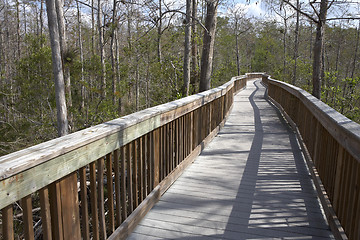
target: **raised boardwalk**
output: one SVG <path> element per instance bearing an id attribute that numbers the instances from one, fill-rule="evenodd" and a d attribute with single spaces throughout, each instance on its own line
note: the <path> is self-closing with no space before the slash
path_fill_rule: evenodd
<path id="1" fill-rule="evenodd" d="M 196 160 L 171 187 L 140 223 L 128 239 L 333 239 L 332 235 L 320 208 L 319 202 L 295 135 L 272 105 L 264 97 L 265 89 L 258 80 L 247 82 L 247 88 L 235 96 L 233 109 L 224 127 L 215 139 L 210 143 Z"/>

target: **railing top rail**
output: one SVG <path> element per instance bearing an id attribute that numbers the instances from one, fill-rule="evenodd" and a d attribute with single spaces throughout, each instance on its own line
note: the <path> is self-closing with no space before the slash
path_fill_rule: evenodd
<path id="1" fill-rule="evenodd" d="M 209 102 L 226 94 L 230 88 L 234 85 L 234 81 L 243 78 L 247 76 L 239 76 L 233 77 L 230 81 L 219 87 L 200 93 L 177 100 L 150 108 L 119 118 L 61 137 L 12 153 L 4 156 L 0 157 L 0 181 L 9 178 L 26 170 L 41 164 L 47 161 L 79 148 L 87 145 L 100 139 L 106 138 L 113 134 L 119 133 L 120 147 L 142 135 L 176 118 L 194 110 Z M 129 128 L 133 131 L 124 131 Z"/>
<path id="2" fill-rule="evenodd" d="M 338 112 L 323 102 L 313 96 L 309 93 L 302 89 L 284 82 L 269 78 L 268 81 L 272 84 L 281 87 L 301 100 L 314 115 L 322 124 L 323 126 L 350 154 L 360 162 L 360 125 L 354 122 L 348 118 Z"/>

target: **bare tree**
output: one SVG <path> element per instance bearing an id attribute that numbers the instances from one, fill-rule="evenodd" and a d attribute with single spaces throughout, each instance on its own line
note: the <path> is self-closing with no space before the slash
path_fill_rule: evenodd
<path id="1" fill-rule="evenodd" d="M 61 55 L 60 42 L 59 29 L 57 20 L 57 16 L 55 4 L 55 1 L 51 0 L 46 0 L 46 4 L 48 20 L 49 29 L 51 46 L 52 52 L 52 63 L 54 76 L 55 86 L 55 94 L 57 109 L 57 117 L 58 135 L 61 136 L 68 134 L 68 126 L 67 111 L 65 93 L 65 88 L 63 71 Z"/>
<path id="2" fill-rule="evenodd" d="M 105 59 L 104 40 L 103 30 L 102 17 L 102 5 L 101 0 L 98 0 L 98 10 L 97 19 L 99 38 L 99 47 L 101 63 L 101 94 L 102 98 L 105 98 L 106 96 L 106 74 Z"/>
<path id="3" fill-rule="evenodd" d="M 288 0 L 282 0 L 294 9 L 307 17 L 313 21 L 316 25 L 316 34 L 313 51 L 313 72 L 312 77 L 313 89 L 312 93 L 315 97 L 320 99 L 321 95 L 321 90 L 322 78 L 324 69 L 323 64 L 323 47 L 324 43 L 326 19 L 328 10 L 331 6 L 334 1 L 329 2 L 329 0 L 320 0 L 320 5 L 317 9 L 315 5 L 318 2 L 310 2 L 310 5 L 313 10 L 316 17 L 314 17 L 309 13 L 303 11 L 293 4 Z"/>
<path id="4" fill-rule="evenodd" d="M 205 28 L 208 29 L 204 31 L 203 44 L 201 63 L 200 81 L 199 92 L 201 92 L 210 89 L 211 83 L 211 78 L 213 58 L 214 46 L 216 27 L 217 19 L 217 8 L 220 0 L 206 0 L 206 5 L 207 9 L 205 21 Z"/>
<path id="5" fill-rule="evenodd" d="M 185 34 L 184 49 L 184 53 L 183 72 L 184 70 L 183 77 L 184 82 L 183 89 L 183 93 L 186 97 L 187 96 L 189 95 L 190 77 L 190 55 L 191 45 L 190 47 L 191 39 L 191 26 L 192 6 L 192 0 L 186 0 L 186 9 L 185 30 Z"/>

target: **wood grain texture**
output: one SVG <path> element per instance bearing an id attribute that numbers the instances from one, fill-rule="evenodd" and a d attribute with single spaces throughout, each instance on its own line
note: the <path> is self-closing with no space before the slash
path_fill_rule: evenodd
<path id="1" fill-rule="evenodd" d="M 122 188 L 120 186 L 121 182 L 120 163 L 121 159 L 120 158 L 120 153 L 119 149 L 116 149 L 114 152 L 114 169 L 115 187 L 115 191 L 114 189 L 115 195 L 115 199 L 116 205 L 115 209 L 116 223 L 115 228 L 117 228 L 121 223 L 122 218 L 121 209 L 121 192 Z"/>
<path id="2" fill-rule="evenodd" d="M 112 154 L 108 154 L 106 157 L 106 171 L 107 185 L 106 183 L 107 190 L 107 194 L 108 202 L 107 200 L 108 207 L 108 211 L 109 211 L 108 215 L 109 219 L 109 227 L 110 231 L 114 231 L 115 229 L 115 222 L 114 205 L 114 201 L 113 178 L 113 158 Z"/>
<path id="3" fill-rule="evenodd" d="M 99 235 L 102 240 L 106 239 L 107 237 L 106 231 L 106 227 L 104 203 L 104 187 L 103 189 L 104 183 L 104 158 L 100 158 L 97 162 L 98 163 L 97 170 L 97 186 L 98 204 L 99 224 L 100 235 Z"/>
<path id="4" fill-rule="evenodd" d="M 96 162 L 94 162 L 90 164 L 90 191 L 91 211 L 91 219 L 93 238 L 95 240 L 99 240 L 99 226 L 98 207 L 97 192 L 96 188 L 97 184 L 96 177 Z"/>
<path id="5" fill-rule="evenodd" d="M 85 240 L 89 240 L 90 238 L 89 221 L 88 204 L 88 200 L 87 196 L 88 196 L 87 186 L 86 167 L 84 167 L 79 170 L 80 180 L 80 190 L 81 210 L 82 234 L 82 238 Z"/>
<path id="6" fill-rule="evenodd" d="M 2 212 L 2 227 L 3 239 L 6 240 L 13 240 L 14 238 L 13 219 L 13 209 L 12 205 L 10 205 L 2 209 L 1 214 Z"/>
<path id="7" fill-rule="evenodd" d="M 49 201 L 48 188 L 44 188 L 40 190 L 39 191 L 40 202 L 41 210 L 41 215 L 43 234 L 43 239 L 46 240 L 52 240 L 51 223 L 50 206 Z"/>
<path id="8" fill-rule="evenodd" d="M 32 206 L 32 202 L 31 195 L 28 195 L 21 200 L 21 204 L 23 211 L 24 232 L 25 239 L 28 240 L 33 240 L 34 238 L 33 221 Z"/>

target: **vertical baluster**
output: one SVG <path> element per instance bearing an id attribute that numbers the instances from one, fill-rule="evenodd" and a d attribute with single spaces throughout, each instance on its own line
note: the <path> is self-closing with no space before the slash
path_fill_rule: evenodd
<path id="1" fill-rule="evenodd" d="M 31 195 L 29 195 L 21 199 L 21 205 L 23 209 L 23 213 L 24 229 L 25 239 L 28 240 L 33 240 L 34 238 L 33 223 L 32 206 L 32 202 Z"/>
<path id="2" fill-rule="evenodd" d="M 119 160 L 120 162 L 119 155 L 119 149 L 116 149 L 114 152 L 114 169 L 115 187 L 115 196 L 116 206 L 115 210 L 116 222 L 116 229 L 121 223 L 121 193 L 120 180 L 121 176 L 120 171 L 120 167 Z"/>
<path id="3" fill-rule="evenodd" d="M 106 163 L 107 189 L 108 203 L 109 215 L 108 213 L 109 219 L 110 231 L 114 233 L 115 227 L 114 206 L 113 184 L 113 181 L 112 156 L 110 152 L 106 157 Z"/>
<path id="4" fill-rule="evenodd" d="M 193 110 L 190 114 L 190 127 L 189 131 L 190 137 L 190 151 L 192 152 L 194 150 L 193 133 L 194 133 L 193 130 L 194 126 L 193 122 L 194 112 Z"/>
<path id="5" fill-rule="evenodd" d="M 142 156 L 141 154 L 142 164 L 142 197 L 142 201 L 146 198 L 147 194 L 147 161 L 146 154 L 147 136 L 149 134 L 142 136 L 142 142 L 141 146 L 142 152 L 141 150 Z"/>
<path id="6" fill-rule="evenodd" d="M 12 240 L 14 239 L 13 218 L 13 209 L 12 205 L 10 205 L 2 209 L 2 227 L 3 239 L 6 240 Z"/>
<path id="7" fill-rule="evenodd" d="M 43 234 L 43 239 L 47 240 L 51 240 L 52 239 L 51 228 L 50 208 L 49 200 L 48 189 L 47 187 L 46 187 L 39 190 L 40 203 L 41 211 L 41 215 Z"/>
<path id="8" fill-rule="evenodd" d="M 159 148 L 160 146 L 159 159 L 159 175 L 161 181 L 163 178 L 163 162 L 165 152 L 164 137 L 164 126 L 163 126 L 159 128 L 159 135 L 160 133 L 159 139 L 160 143 Z M 156 186 L 154 183 L 154 187 Z"/>
<path id="9" fill-rule="evenodd" d="M 122 220 L 124 221 L 127 217 L 127 203 L 126 198 L 127 194 L 126 183 L 126 155 L 125 150 L 126 150 L 124 146 L 123 145 L 120 149 L 121 173 L 121 206 Z"/>
<path id="10" fill-rule="evenodd" d="M 89 223 L 88 204 L 87 196 L 86 171 L 86 167 L 84 167 L 79 170 L 80 176 L 80 188 L 81 206 L 81 210 L 82 230 L 82 236 L 84 240 L 88 240 L 90 239 L 89 232 Z"/>
<path id="11" fill-rule="evenodd" d="M 179 145 L 178 143 L 179 147 L 179 161 L 182 162 L 184 158 L 183 157 L 183 150 L 182 152 L 183 146 L 183 136 L 182 132 L 183 134 L 182 130 L 183 128 L 182 121 L 182 117 L 181 117 L 177 120 L 179 120 Z"/>
<path id="12" fill-rule="evenodd" d="M 168 174 L 174 169 L 173 156 L 174 143 L 173 140 L 174 135 L 173 132 L 174 128 L 173 127 L 173 121 L 169 123 L 170 127 L 169 125 L 170 130 L 169 133 L 170 134 L 169 139 L 170 137 L 169 146 L 169 169 Z"/>
<path id="13" fill-rule="evenodd" d="M 153 161 L 154 163 L 153 154 L 153 134 L 152 132 L 147 135 L 147 167 L 148 165 L 147 174 L 147 179 L 148 185 L 147 194 L 148 194 L 152 191 L 153 187 Z"/>
<path id="14" fill-rule="evenodd" d="M 133 170 L 132 174 L 133 180 L 133 193 L 134 209 L 138 206 L 139 202 L 138 201 L 138 164 L 138 149 L 137 142 L 135 139 L 132 143 L 132 156 Z"/>
<path id="15" fill-rule="evenodd" d="M 165 125 L 165 143 L 164 141 L 165 149 L 165 157 L 164 162 L 165 160 L 165 172 L 164 177 L 166 177 L 168 175 L 169 171 L 170 152 L 170 127 L 170 123 L 169 123 Z"/>
<path id="16" fill-rule="evenodd" d="M 99 219 L 100 237 L 101 239 L 105 239 L 107 238 L 106 233 L 105 213 L 104 204 L 104 158 L 100 158 L 98 161 L 98 180 L 97 178 L 98 184 L 98 189 L 97 187 L 98 193 L 98 201 L 99 215 Z"/>
<path id="17" fill-rule="evenodd" d="M 159 163 L 160 153 L 159 153 L 161 141 L 160 140 L 160 133 L 159 128 L 153 131 L 152 142 L 153 160 L 153 187 L 157 186 L 159 184 L 160 180 L 160 168 Z"/>
<path id="18" fill-rule="evenodd" d="M 57 240 L 61 240 L 64 238 L 62 228 L 63 230 L 62 216 L 61 205 L 60 186 L 60 182 L 56 181 L 49 186 L 49 192 L 51 216 L 51 223 L 52 237 Z"/>
<path id="19" fill-rule="evenodd" d="M 349 238 L 352 239 L 356 239 L 356 234 L 357 230 L 356 228 L 357 223 L 356 219 L 359 219 L 359 215 L 360 207 L 359 202 L 360 204 L 360 193 L 359 186 L 356 184 L 360 183 L 360 163 L 354 158 L 352 158 L 353 165 L 352 168 L 353 176 L 352 174 L 351 199 L 352 204 L 348 206 L 350 212 L 349 217 L 350 217 L 349 221 L 350 221 L 349 227 L 350 231 Z"/>
<path id="20" fill-rule="evenodd" d="M 143 143 L 143 139 L 141 136 L 137 141 L 138 148 L 138 152 L 139 170 L 138 168 L 139 175 L 138 173 L 139 179 L 139 202 L 142 202 L 144 198 L 143 190 L 144 186 L 143 187 L 144 180 L 143 182 L 144 178 L 143 169 L 144 169 L 143 160 L 143 149 L 142 147 Z"/>
<path id="21" fill-rule="evenodd" d="M 132 169 L 132 156 L 131 158 L 132 152 L 132 143 L 130 143 L 126 145 L 126 155 L 127 163 L 126 161 L 127 167 L 127 189 L 128 197 L 127 195 L 129 210 L 129 214 L 133 212 L 134 208 L 133 195 L 133 185 L 132 174 L 133 176 Z"/>
<path id="22" fill-rule="evenodd" d="M 90 195 L 91 205 L 92 225 L 93 238 L 94 240 L 98 240 L 99 238 L 99 228 L 98 211 L 97 200 L 96 181 L 96 162 L 92 162 L 91 164 L 90 162 L 90 189 L 91 193 Z"/>
<path id="23" fill-rule="evenodd" d="M 179 123 L 178 125 L 179 121 L 179 119 L 178 117 L 175 121 L 175 164 L 176 162 L 175 166 L 178 166 L 179 164 Z"/>

